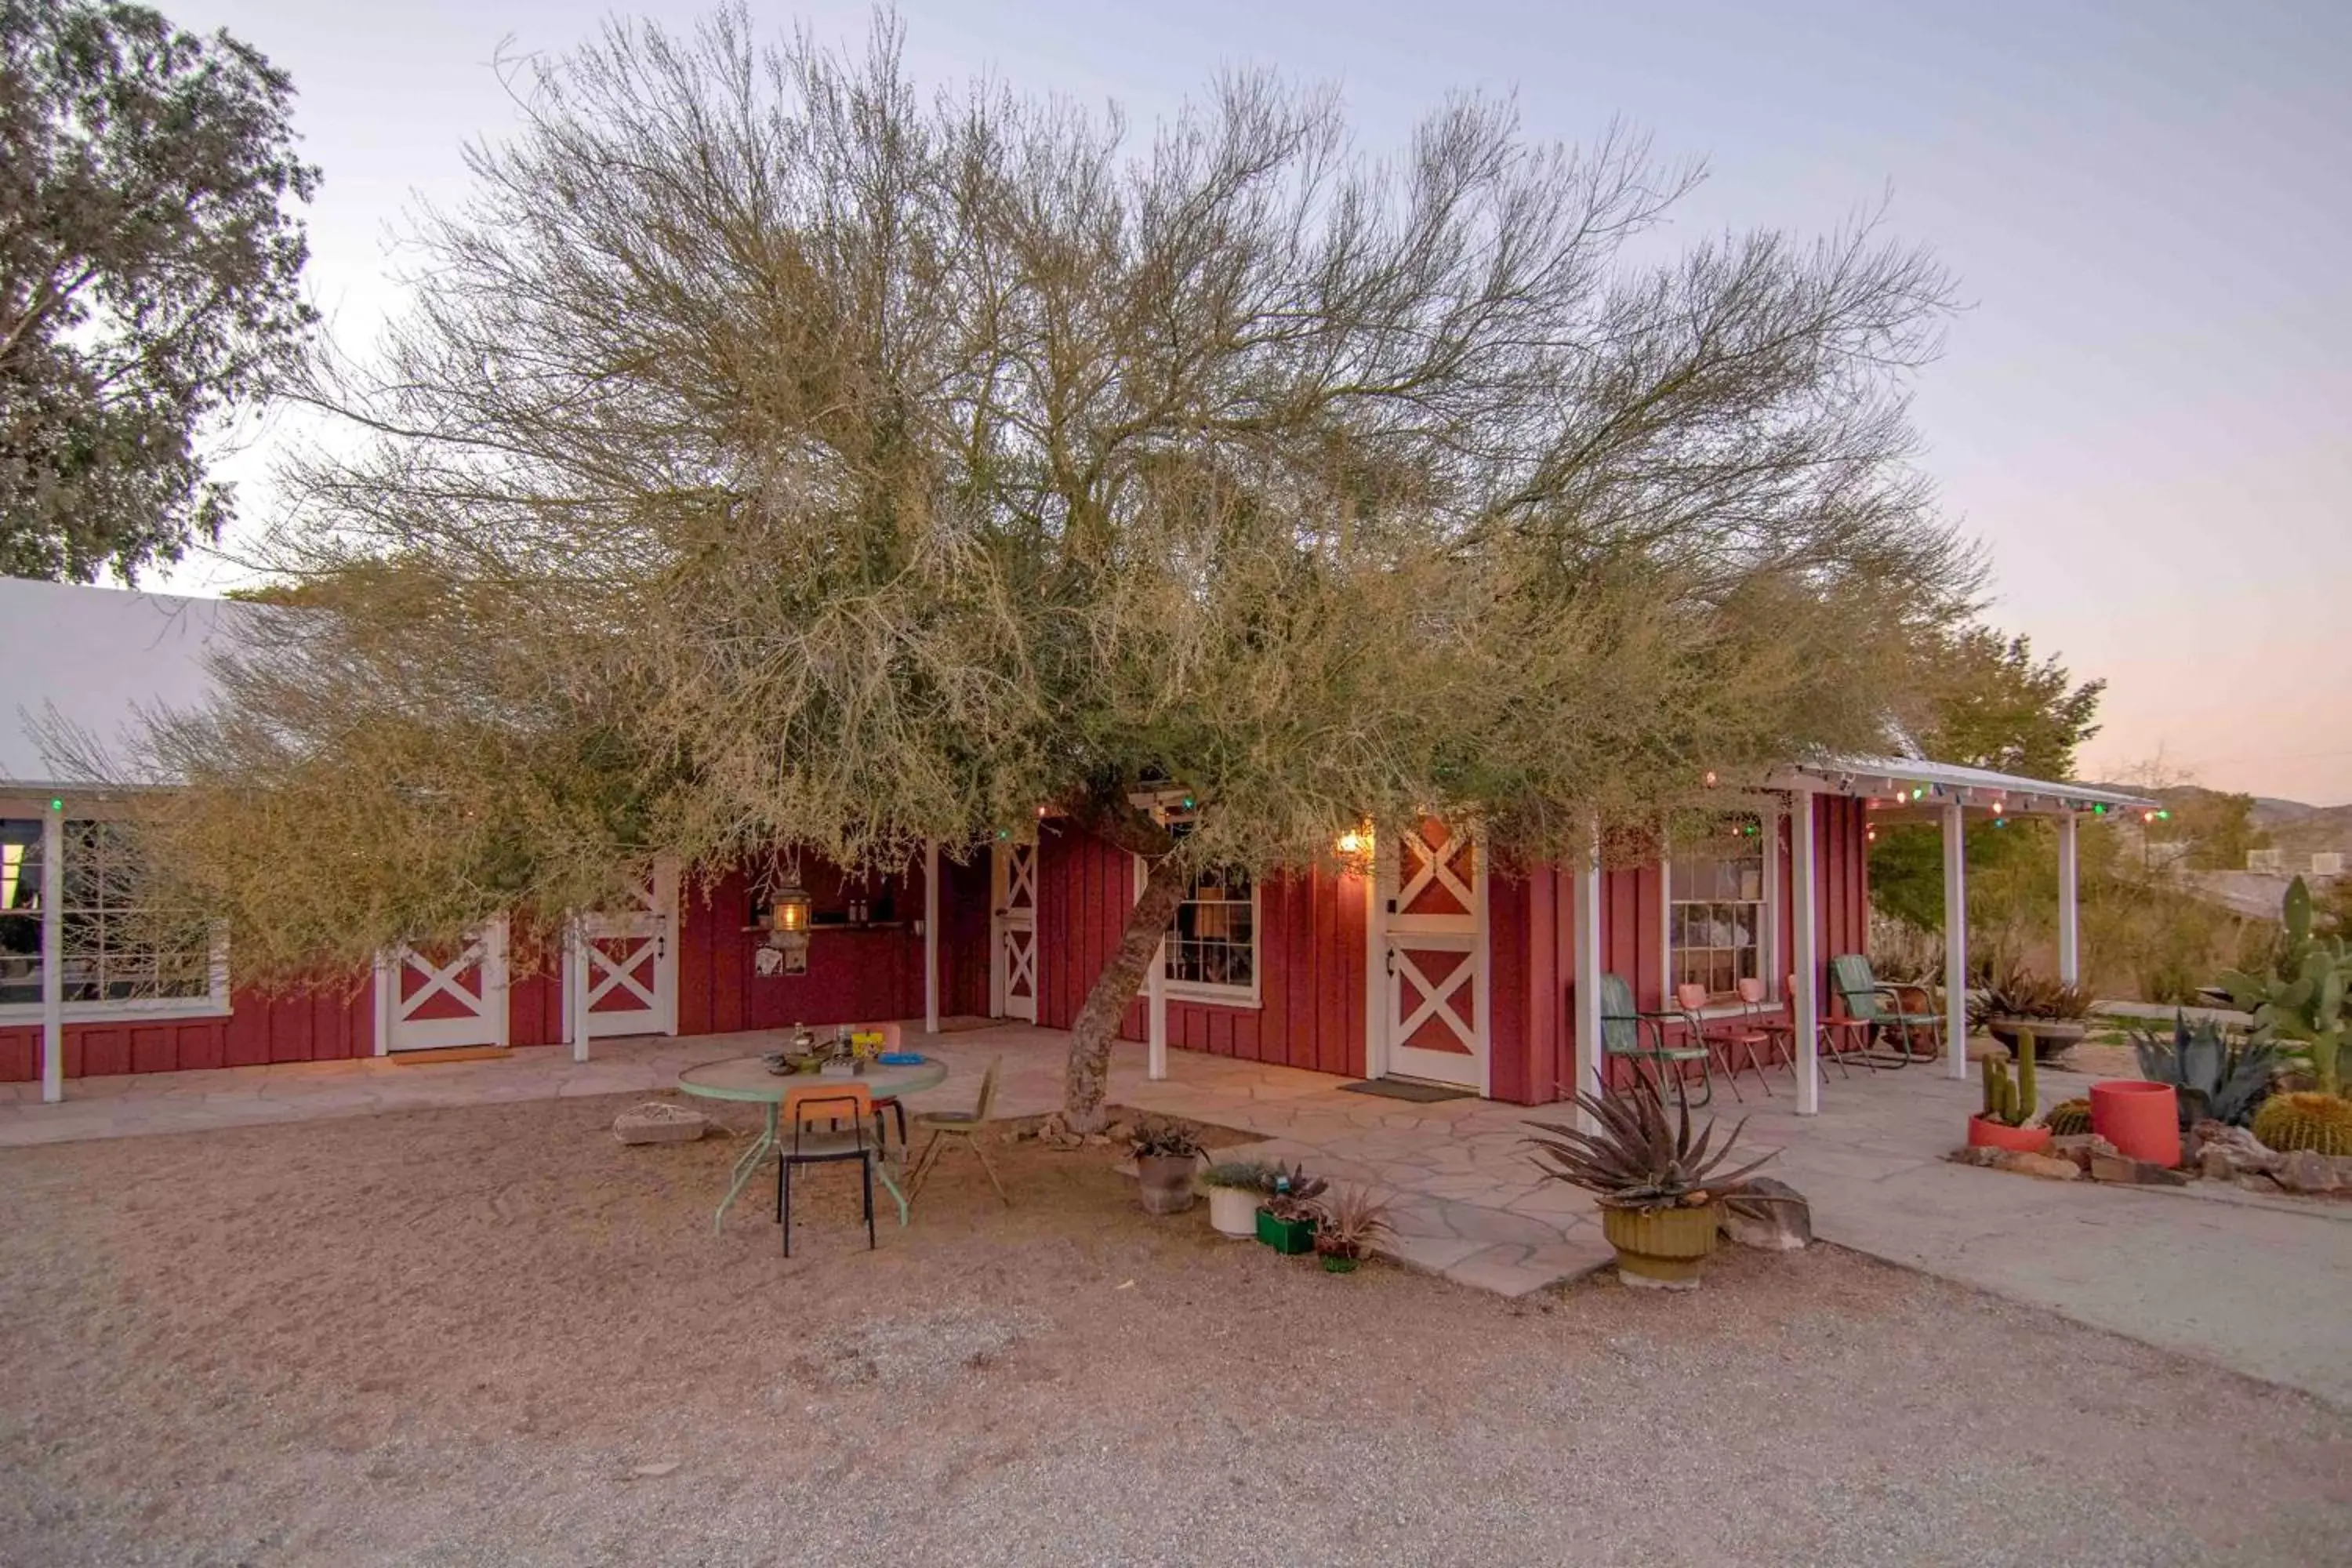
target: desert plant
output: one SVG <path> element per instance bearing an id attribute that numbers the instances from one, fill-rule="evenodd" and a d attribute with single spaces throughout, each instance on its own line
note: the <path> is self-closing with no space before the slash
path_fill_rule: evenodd
<path id="1" fill-rule="evenodd" d="M 1695 1131 L 1685 1092 L 1679 1079 L 1675 1081 L 1675 1111 L 1671 1121 L 1655 1085 L 1639 1079 L 1631 1090 L 1616 1095 L 1578 1094 L 1573 1103 L 1597 1124 L 1592 1131 L 1560 1124 L 1532 1123 L 1536 1131 L 1549 1136 L 1528 1139 L 1545 1174 L 1593 1194 L 1604 1205 L 1638 1211 L 1699 1205 L 1746 1191 L 1745 1178 L 1773 1157 L 1769 1152 L 1733 1170 L 1723 1170 L 1745 1121 L 1718 1148 L 1713 1144 L 1714 1121 Z"/>
<path id="2" fill-rule="evenodd" d="M 1213 1163 L 1202 1172 L 1198 1179 L 1203 1188 L 1223 1188 L 1263 1194 L 1271 1193 L 1275 1176 L 1282 1168 L 1275 1163 L 1260 1161 L 1231 1161 Z"/>
<path id="3" fill-rule="evenodd" d="M 2252 1131 L 2265 1147 L 2284 1152 L 2307 1150 L 2332 1156 L 2352 1156 L 2352 1101 L 2333 1094 L 2315 1092 L 2293 1092 L 2271 1097 L 2253 1115 Z"/>
<path id="4" fill-rule="evenodd" d="M 1991 1019 L 2009 1018 L 2074 1022 L 2089 1017 L 2095 1001 L 2087 988 L 2042 975 L 2020 964 L 2010 964 L 1994 973 L 1983 992 L 1970 1001 L 1969 1012 L 1971 1028 L 1979 1028 Z"/>
<path id="5" fill-rule="evenodd" d="M 2275 1063 L 2275 1051 L 2266 1043 L 2231 1041 L 2220 1026 L 2207 1019 L 2192 1024 L 2178 1012 L 2170 1041 L 2136 1026 L 2129 1031 L 2142 1077 L 2149 1081 L 2172 1084 L 2177 1090 L 2181 1125 L 2186 1129 L 2200 1119 L 2240 1126 L 2249 1125 L 2257 1107 L 2269 1093 Z"/>
<path id="6" fill-rule="evenodd" d="M 2275 1046 L 2281 1053 L 2307 1061 L 2321 1093 L 2334 1096 L 2340 1089 L 2339 1057 L 2348 1031 L 2346 1010 L 2347 989 L 2352 989 L 2352 949 L 2344 937 L 2314 935 L 2312 898 L 2305 879 L 2298 876 L 2290 885 L 2282 904 L 2282 928 L 2266 973 L 2230 972 L 2220 977 L 2234 1004 L 2253 1015 L 2253 1040 Z"/>
<path id="7" fill-rule="evenodd" d="M 1320 1220 L 1322 1212 L 1321 1199 L 1329 1187 L 1327 1179 L 1307 1175 L 1302 1166 L 1295 1165 L 1286 1170 L 1276 1164 L 1263 1208 L 1276 1218 L 1285 1221 L 1309 1219 Z"/>
<path id="8" fill-rule="evenodd" d="M 1139 1160 L 1154 1157 L 1195 1158 L 1202 1154 L 1202 1149 L 1192 1129 L 1180 1122 L 1160 1119 L 1148 1119 L 1138 1125 L 1130 1134 L 1129 1142 L 1130 1152 Z"/>
<path id="9" fill-rule="evenodd" d="M 1318 1254 L 1348 1261 L 1360 1260 L 1372 1245 L 1391 1234 L 1388 1204 L 1360 1184 L 1335 1189 L 1318 1201 L 1319 1221 L 1315 1245 Z"/>
<path id="10" fill-rule="evenodd" d="M 2076 1098 L 2063 1101 L 2053 1107 L 2044 1118 L 2044 1124 L 2054 1136 L 2064 1137 L 2084 1134 L 2091 1131 L 2090 1103 L 2087 1099 Z"/>
<path id="11" fill-rule="evenodd" d="M 2032 1120 L 2038 1103 L 2035 1071 L 2036 1046 L 2031 1030 L 2020 1035 L 2016 1059 L 2017 1072 L 2013 1079 L 2006 1065 L 1997 1058 L 1986 1057 L 1981 1063 L 1984 1119 L 2014 1128 L 2025 1126 Z"/>

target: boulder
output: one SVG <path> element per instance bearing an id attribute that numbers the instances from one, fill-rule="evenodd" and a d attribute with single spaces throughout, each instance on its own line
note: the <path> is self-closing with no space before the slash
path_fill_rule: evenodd
<path id="1" fill-rule="evenodd" d="M 621 1142 L 631 1145 L 690 1142 L 701 1138 L 709 1125 L 709 1118 L 698 1111 L 664 1101 L 650 1101 L 620 1112 L 613 1124 L 613 1132 Z"/>
<path id="2" fill-rule="evenodd" d="M 1802 1249 L 1813 1240 L 1809 1203 L 1794 1187 L 1769 1176 L 1748 1180 L 1744 1194 L 1726 1200 L 1719 1205 L 1721 1233 L 1737 1244 L 1759 1249 L 1782 1251 Z"/>
<path id="3" fill-rule="evenodd" d="M 2071 1160 L 2052 1155 L 2013 1151 L 2000 1151 L 1993 1168 L 2049 1180 L 2074 1181 L 2083 1178 L 2084 1171 Z"/>
<path id="4" fill-rule="evenodd" d="M 2094 1180 L 2118 1184 L 2186 1185 L 2188 1178 L 2181 1173 L 2153 1163 L 2114 1153 L 2093 1153 L 2088 1172 Z"/>
<path id="5" fill-rule="evenodd" d="M 2344 1190 L 2344 1183 L 2330 1157 L 2309 1149 L 2287 1152 L 2270 1174 L 2280 1186 L 2291 1192 L 2312 1195 L 2335 1194 Z"/>
<path id="6" fill-rule="evenodd" d="M 2052 1146 L 2052 1156 L 2072 1161 L 2084 1173 L 2089 1173 L 2093 1156 L 2096 1154 L 2115 1155 L 2119 1152 L 2105 1139 L 2095 1133 L 2084 1133 L 2054 1138 Z"/>
<path id="7" fill-rule="evenodd" d="M 2200 1167 L 2207 1175 L 2237 1175 L 2269 1173 L 2278 1166 L 2284 1156 L 2260 1142 L 2249 1130 L 2202 1119 L 2192 1127 L 2189 1143 Z"/>

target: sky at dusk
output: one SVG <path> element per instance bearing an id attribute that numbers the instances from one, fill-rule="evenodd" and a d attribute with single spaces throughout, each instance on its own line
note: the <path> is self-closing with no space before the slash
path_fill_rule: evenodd
<path id="1" fill-rule="evenodd" d="M 1916 385 L 1916 416 L 1944 509 L 1990 550 L 1997 596 L 1988 617 L 2111 685 L 2084 776 L 2126 775 L 2154 763 L 2204 784 L 2329 804 L 2352 800 L 2352 3 L 1785 4 L 1234 4 L 1208 0 L 1175 6 L 1031 0 L 989 5 L 904 4 L 910 69 L 938 86 L 989 73 L 1018 88 L 1120 106 L 1144 132 L 1224 68 L 1264 66 L 1342 89 L 1364 151 L 1401 148 L 1414 121 L 1454 88 L 1515 92 L 1531 136 L 1589 141 L 1616 115 L 1653 133 L 1661 155 L 1705 157 L 1712 176 L 1678 212 L 1676 231 L 1696 238 L 1726 227 L 1822 231 L 1891 195 L 1891 232 L 1931 247 L 1958 275 L 1969 309 Z M 184 26 L 226 26 L 294 75 L 297 125 L 326 183 L 310 214 L 310 287 L 345 347 L 362 348 L 396 304 L 397 235 L 415 195 L 451 204 L 465 195 L 462 142 L 507 134 L 515 114 L 490 64 L 500 45 L 560 54 L 593 32 L 602 11 L 535 0 L 326 4 L 319 0 L 152 0 Z M 869 23 L 863 5 L 756 5 L 761 22 L 855 45 Z M 230 465 L 254 510 L 267 508 L 268 454 L 283 427 L 265 425 Z M 194 560 L 160 585 L 203 593 L 237 580 L 232 564 Z M 638 10 L 686 25 L 707 6 L 651 4 Z"/>

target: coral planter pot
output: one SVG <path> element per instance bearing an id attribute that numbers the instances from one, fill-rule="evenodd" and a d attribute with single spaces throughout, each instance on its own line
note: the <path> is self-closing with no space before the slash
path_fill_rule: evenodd
<path id="1" fill-rule="evenodd" d="M 1601 1206 L 1602 1233 L 1616 1250 L 1620 1280 L 1627 1285 L 1686 1290 L 1697 1288 L 1700 1262 L 1717 1249 L 1720 1216 L 1713 1203 L 1700 1206 L 1652 1210 Z"/>
<path id="2" fill-rule="evenodd" d="M 1971 1147 L 1987 1147 L 2020 1152 L 2047 1153 L 2053 1135 L 2046 1126 L 2012 1127 L 1978 1114 L 1969 1116 L 1966 1141 Z"/>
<path id="3" fill-rule="evenodd" d="M 2181 1163 L 2178 1094 L 2173 1085 L 2133 1080 L 2095 1082 L 2090 1090 L 2092 1131 L 2111 1142 L 2121 1154 L 2170 1169 Z"/>

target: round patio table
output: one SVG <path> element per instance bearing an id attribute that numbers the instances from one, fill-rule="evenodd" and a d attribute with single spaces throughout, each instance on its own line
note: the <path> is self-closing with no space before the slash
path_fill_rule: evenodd
<path id="1" fill-rule="evenodd" d="M 936 1088 L 948 1078 L 947 1064 L 928 1057 L 917 1064 L 893 1065 L 869 1062 L 864 1074 L 844 1078 L 811 1073 L 772 1074 L 760 1055 L 719 1060 L 690 1068 L 679 1075 L 677 1088 L 688 1096 L 765 1105 L 763 1130 L 734 1164 L 730 1187 L 714 1215 L 714 1232 L 721 1227 L 725 1215 L 744 1186 L 778 1145 L 781 1105 L 790 1091 L 802 1087 L 863 1084 L 877 1104 Z M 887 1159 L 875 1163 L 878 1175 L 897 1204 L 902 1226 L 908 1223 L 908 1204 L 892 1175 Z"/>

